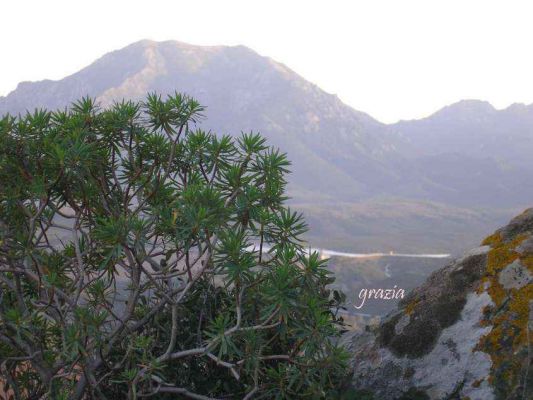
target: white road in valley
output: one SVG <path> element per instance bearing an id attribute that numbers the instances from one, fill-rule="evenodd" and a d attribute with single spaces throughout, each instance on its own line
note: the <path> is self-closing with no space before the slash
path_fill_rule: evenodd
<path id="1" fill-rule="evenodd" d="M 332 250 L 324 249 L 312 249 L 312 251 L 319 251 L 322 255 L 329 256 L 336 256 L 352 258 L 359 258 L 382 257 L 400 257 L 423 258 L 449 258 L 451 254 L 423 254 L 401 253 L 390 252 L 386 253 L 377 252 L 375 253 L 355 253 L 341 252 Z"/>
<path id="2" fill-rule="evenodd" d="M 385 252 L 363 253 L 356 253 L 344 252 L 326 249 L 313 248 L 309 248 L 306 252 L 316 252 L 320 253 L 324 257 L 330 257 L 334 256 L 352 258 L 362 258 L 385 257 L 398 257 L 421 258 L 429 258 L 442 259 L 451 257 L 451 254 L 436 254 L 428 253 L 424 254 L 408 253 Z M 255 248 L 256 250 L 260 249 L 258 245 L 253 245 L 248 248 L 251 250 Z M 271 247 L 264 245 L 263 247 L 263 251 L 268 251 Z"/>

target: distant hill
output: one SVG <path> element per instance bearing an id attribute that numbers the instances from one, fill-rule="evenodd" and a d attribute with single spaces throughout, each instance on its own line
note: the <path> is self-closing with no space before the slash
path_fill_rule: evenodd
<path id="1" fill-rule="evenodd" d="M 527 155 L 533 150 L 532 135 L 533 107 L 517 105 L 498 112 L 486 103 L 469 101 L 450 106 L 423 120 L 386 125 L 344 104 L 335 96 L 327 93 L 283 65 L 242 46 L 195 46 L 175 41 L 157 42 L 145 40 L 107 54 L 79 72 L 58 81 L 23 82 L 6 97 L 0 97 L 0 114 L 24 112 L 38 107 L 61 108 L 84 95 L 95 97 L 105 106 L 120 98 L 143 98 L 147 92 L 172 93 L 176 90 L 190 94 L 207 106 L 204 128 L 220 133 L 238 134 L 242 131 L 259 131 L 288 154 L 293 163 L 289 189 L 295 205 L 301 206 L 309 217 L 315 231 L 329 231 L 342 222 L 344 243 L 337 243 L 345 248 L 358 241 L 371 244 L 374 236 L 395 250 L 410 249 L 452 251 L 469 247 L 479 239 L 478 233 L 494 228 L 517 209 L 526 206 L 533 198 L 533 163 Z M 435 223 L 443 222 L 452 215 L 455 230 L 472 236 L 470 243 L 441 237 L 432 241 Z M 373 212 L 363 219 L 338 218 L 324 219 L 329 211 L 353 207 L 357 204 L 372 204 Z M 399 243 L 394 229 L 387 225 L 391 220 L 382 216 L 405 208 L 406 203 L 410 204 L 410 216 L 401 223 L 407 237 Z M 366 236 L 358 230 L 363 223 L 373 227 L 372 236 Z M 312 236 L 317 246 L 328 238 Z M 424 243 L 418 243 L 417 237 L 425 237 Z"/>
<path id="2" fill-rule="evenodd" d="M 392 198 L 387 200 L 377 199 L 354 203 L 339 202 L 331 204 L 296 203 L 295 207 L 304 213 L 308 222 L 312 228 L 309 233 L 309 240 L 326 248 L 354 252 L 387 252 L 391 251 L 413 253 L 426 252 L 433 253 L 448 252 L 458 256 L 471 243 L 480 240 L 486 231 L 492 229 L 493 225 L 503 224 L 508 219 L 509 209 L 480 209 L 457 207 L 445 204 L 417 200 Z"/>
<path id="3" fill-rule="evenodd" d="M 533 201 L 531 179 L 533 168 L 533 105 L 515 104 L 503 110 L 496 110 L 489 103 L 477 100 L 464 100 L 444 108 L 425 119 L 410 121 L 403 121 L 388 127 L 392 134 L 403 139 L 405 145 L 401 150 L 402 154 L 411 159 L 426 171 L 426 176 L 430 181 L 438 184 L 429 195 L 429 199 L 452 203 L 456 205 L 498 207 L 527 205 Z"/>
<path id="4" fill-rule="evenodd" d="M 403 121 L 393 125 L 389 128 L 405 140 L 414 156 L 422 156 L 435 155 L 446 153 L 458 154 L 481 159 L 493 159 L 512 168 L 533 168 L 533 158 L 530 153 L 533 148 L 533 105 L 514 104 L 504 110 L 496 110 L 490 103 L 477 100 L 464 100 L 441 109 L 423 120 Z"/>

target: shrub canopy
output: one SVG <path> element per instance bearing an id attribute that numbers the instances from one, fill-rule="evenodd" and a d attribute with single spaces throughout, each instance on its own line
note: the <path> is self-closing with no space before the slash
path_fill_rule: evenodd
<path id="1" fill-rule="evenodd" d="M 143 102 L 124 101 L 102 110 L 88 97 L 61 112 L 40 110 L 25 116 L 4 116 L 0 122 L 0 381 L 16 398 L 175 398 L 177 394 L 194 398 L 333 398 L 344 374 L 345 356 L 329 339 L 339 334 L 339 321 L 333 311 L 343 296 L 325 289 L 332 280 L 318 254 L 304 255 L 301 236 L 307 228 L 301 216 L 284 206 L 285 176 L 290 165 L 285 155 L 267 146 L 264 138 L 257 134 L 218 137 L 195 127 L 204 109 L 194 100 L 179 93 L 164 99 L 154 93 Z"/>

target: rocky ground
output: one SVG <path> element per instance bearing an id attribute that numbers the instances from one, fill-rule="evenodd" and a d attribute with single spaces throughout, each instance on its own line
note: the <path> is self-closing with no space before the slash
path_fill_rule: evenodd
<path id="1" fill-rule="evenodd" d="M 432 274 L 422 286 L 416 289 L 400 302 L 397 310 L 391 313 L 377 326 L 369 327 L 363 332 L 349 332 L 344 338 L 344 343 L 352 354 L 353 386 L 357 389 L 370 390 L 378 399 L 397 399 L 520 400 L 533 399 L 533 209 L 529 209 L 487 238 L 480 247 L 472 250 L 459 259 Z"/>

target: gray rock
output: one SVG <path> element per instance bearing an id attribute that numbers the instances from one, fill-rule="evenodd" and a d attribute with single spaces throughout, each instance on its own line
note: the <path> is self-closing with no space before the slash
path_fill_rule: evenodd
<path id="1" fill-rule="evenodd" d="M 470 251 L 456 261 L 432 274 L 422 286 L 414 290 L 399 303 L 398 309 L 391 313 L 377 326 L 362 333 L 349 333 L 342 341 L 352 354 L 353 386 L 358 389 L 371 390 L 377 399 L 407 399 L 414 393 L 422 394 L 433 400 L 512 400 L 533 399 L 533 381 L 529 372 L 531 363 L 527 335 L 532 330 L 533 300 L 527 302 L 533 280 L 530 261 L 533 239 L 533 208 L 513 219 L 508 226 L 497 231 L 503 241 L 495 240 L 493 246 L 483 246 Z M 524 312 L 524 299 L 527 308 Z"/>
<path id="2" fill-rule="evenodd" d="M 444 399 L 458 390 L 461 396 L 470 396 L 470 400 L 489 400 L 495 398 L 492 389 L 484 379 L 488 376 L 491 366 L 490 355 L 475 350 L 477 343 L 492 328 L 481 326 L 480 322 L 483 316 L 483 308 L 492 304 L 490 296 L 484 292 L 480 295 L 474 294 L 469 295 L 458 322 L 443 330 L 436 344 L 428 354 L 418 358 L 398 357 L 391 351 L 377 344 L 375 334 L 370 332 L 353 336 L 350 348 L 355 352 L 353 362 L 355 386 L 359 389 L 371 389 L 378 399 L 395 399 L 414 387 L 424 390 L 430 399 Z"/>
<path id="3" fill-rule="evenodd" d="M 517 289 L 521 288 L 530 283 L 533 282 L 533 277 L 530 273 L 527 268 L 525 268 L 519 260 L 515 260 L 501 271 L 499 275 L 499 283 L 506 289 L 516 288 Z"/>
<path id="4" fill-rule="evenodd" d="M 516 247 L 516 251 L 520 253 L 521 254 L 533 254 L 533 237 L 532 237 L 523 241 L 520 245 Z"/>

